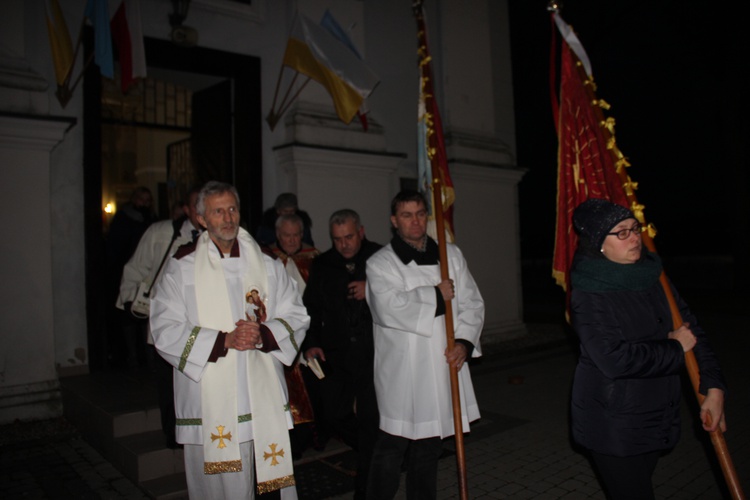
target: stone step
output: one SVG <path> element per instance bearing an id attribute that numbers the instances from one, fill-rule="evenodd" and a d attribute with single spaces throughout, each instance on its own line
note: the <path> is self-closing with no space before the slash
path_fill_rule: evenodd
<path id="1" fill-rule="evenodd" d="M 139 484 L 154 479 L 175 474 L 184 473 L 183 449 L 170 449 L 165 446 L 165 437 L 161 430 L 129 435 L 115 440 L 115 452 L 111 460 L 114 466 L 130 479 Z"/>
<path id="2" fill-rule="evenodd" d="M 188 495 L 185 474 L 179 473 L 142 482 L 140 486 L 150 497 L 156 500 L 188 500 Z"/>
<path id="3" fill-rule="evenodd" d="M 144 370 L 135 372 L 100 373 L 61 378 L 61 388 L 65 418 L 78 429 L 84 439 L 124 475 L 144 489 L 153 498 L 173 499 L 188 498 L 184 474 L 183 450 L 166 448 L 165 438 L 161 428 L 160 413 L 154 376 L 150 372 Z"/>
<path id="4" fill-rule="evenodd" d="M 148 373 L 121 373 L 100 373 L 61 378 L 61 389 L 65 418 L 79 430 L 88 443 L 108 459 L 114 453 L 115 439 L 125 436 L 145 432 L 160 430 L 160 413 L 155 385 Z"/>

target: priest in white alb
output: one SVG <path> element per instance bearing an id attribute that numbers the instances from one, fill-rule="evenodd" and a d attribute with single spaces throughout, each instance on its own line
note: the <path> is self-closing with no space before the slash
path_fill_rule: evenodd
<path id="1" fill-rule="evenodd" d="M 279 490 L 282 499 L 297 498 L 288 430 L 292 425 L 282 365 L 289 365 L 295 358 L 309 324 L 309 318 L 296 289 L 280 262 L 265 255 L 249 234 L 239 226 L 239 197 L 233 185 L 211 181 L 201 191 L 197 204 L 199 221 L 207 229 L 193 244 L 182 247 L 170 261 L 152 299 L 150 323 L 156 347 L 161 356 L 175 367 L 175 402 L 177 418 L 176 440 L 183 444 L 188 491 L 191 498 L 210 499 L 252 499 L 256 494 Z"/>

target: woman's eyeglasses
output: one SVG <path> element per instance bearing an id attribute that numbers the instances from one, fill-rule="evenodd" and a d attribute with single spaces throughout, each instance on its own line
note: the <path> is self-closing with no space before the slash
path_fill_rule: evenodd
<path id="1" fill-rule="evenodd" d="M 607 233 L 607 235 L 615 235 L 620 240 L 625 240 L 630 236 L 631 232 L 640 235 L 643 231 L 643 226 L 637 221 L 631 228 L 625 229 L 620 230 L 615 232 Z"/>

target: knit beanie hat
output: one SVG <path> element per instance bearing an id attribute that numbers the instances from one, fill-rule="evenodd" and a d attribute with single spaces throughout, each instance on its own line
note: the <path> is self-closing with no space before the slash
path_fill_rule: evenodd
<path id="1" fill-rule="evenodd" d="M 620 222 L 629 218 L 635 218 L 632 212 L 623 206 L 598 198 L 589 198 L 578 206 L 573 213 L 573 225 L 580 238 L 579 248 L 586 250 L 591 254 L 599 253 L 605 238 L 612 228 Z"/>

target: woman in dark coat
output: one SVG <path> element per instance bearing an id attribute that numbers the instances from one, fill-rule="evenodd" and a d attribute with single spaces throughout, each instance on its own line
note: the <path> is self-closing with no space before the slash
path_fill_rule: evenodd
<path id="1" fill-rule="evenodd" d="M 726 429 L 723 407 L 725 386 L 719 365 L 703 331 L 685 303 L 673 290 L 684 324 L 673 332 L 669 304 L 659 279 L 662 269 L 660 258 L 642 247 L 641 227 L 631 212 L 623 207 L 601 199 L 588 199 L 574 210 L 573 224 L 580 237 L 571 272 L 571 321 L 580 341 L 581 352 L 573 383 L 571 411 L 573 439 L 590 452 L 608 499 L 654 499 L 651 478 L 660 454 L 676 445 L 680 432 L 680 374 L 685 364 L 685 353 L 693 349 L 700 369 L 700 393 L 707 396 L 701 406 L 700 416 L 705 430 Z"/>

